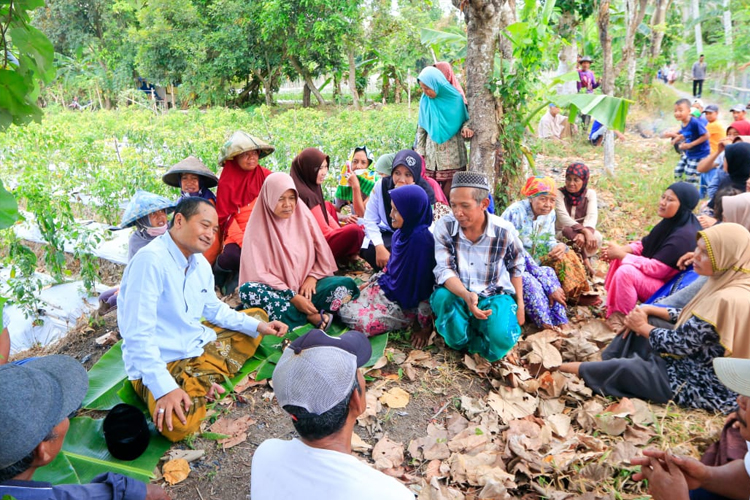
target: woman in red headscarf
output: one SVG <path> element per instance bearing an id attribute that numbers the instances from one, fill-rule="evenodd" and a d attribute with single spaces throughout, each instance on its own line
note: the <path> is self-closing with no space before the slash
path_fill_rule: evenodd
<path id="1" fill-rule="evenodd" d="M 219 162 L 223 167 L 218 183 L 216 205 L 221 233 L 223 237 L 223 250 L 215 262 L 220 271 L 239 271 L 241 249 L 246 225 L 266 177 L 271 174 L 269 170 L 259 165 L 259 159 L 271 154 L 275 148 L 261 140 L 238 130 L 223 147 Z"/>
<path id="2" fill-rule="evenodd" d="M 326 154 L 315 148 L 307 148 L 294 158 L 291 167 L 291 176 L 293 180 L 301 201 L 310 209 L 318 224 L 338 263 L 343 264 L 356 258 L 358 254 L 364 238 L 364 228 L 355 223 L 351 223 L 341 226 L 338 219 L 338 214 L 333 204 L 326 201 L 323 194 L 322 187 L 328 172 L 330 159 Z"/>

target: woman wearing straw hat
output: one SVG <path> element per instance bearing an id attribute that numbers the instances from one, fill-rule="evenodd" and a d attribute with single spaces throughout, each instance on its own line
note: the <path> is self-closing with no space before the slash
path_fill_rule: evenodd
<path id="1" fill-rule="evenodd" d="M 196 196 L 203 198 L 216 205 L 216 197 L 210 189 L 217 186 L 218 182 L 218 178 L 209 168 L 205 166 L 201 160 L 193 156 L 189 156 L 173 166 L 163 175 L 162 179 L 165 184 L 180 189 L 181 193 L 177 203 L 183 199 Z M 221 250 L 221 242 L 220 238 L 216 238 L 211 248 L 203 254 L 212 266 Z"/>
<path id="2" fill-rule="evenodd" d="M 215 263 L 219 271 L 239 272 L 241 249 L 246 225 L 266 177 L 271 174 L 269 170 L 259 165 L 259 160 L 269 155 L 275 150 L 274 146 L 242 131 L 236 131 L 222 148 L 218 164 L 223 167 L 218 183 L 216 207 L 223 239 L 223 248 Z"/>

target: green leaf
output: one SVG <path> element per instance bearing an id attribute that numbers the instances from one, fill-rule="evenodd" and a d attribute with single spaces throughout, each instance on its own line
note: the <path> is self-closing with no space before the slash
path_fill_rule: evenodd
<path id="1" fill-rule="evenodd" d="M 379 360 L 384 354 L 385 348 L 387 344 L 389 333 L 384 334 L 375 336 L 369 338 L 372 350 L 372 355 L 370 359 L 364 366 L 366 367 L 373 366 L 377 360 Z"/>
<path id="2" fill-rule="evenodd" d="M 18 219 L 18 205 L 14 196 L 4 188 L 2 181 L 0 181 L 0 229 L 4 229 L 13 225 Z"/>
<path id="3" fill-rule="evenodd" d="M 171 443 L 155 431 L 150 423 L 151 440 L 147 449 L 141 457 L 132 461 L 120 461 L 111 456 L 107 449 L 102 430 L 103 419 L 92 419 L 88 417 L 80 417 L 72 419 L 61 451 L 52 463 L 36 471 L 33 480 L 46 481 L 56 484 L 84 484 L 89 482 L 97 475 L 108 472 L 118 473 L 148 483 L 159 460 L 170 447 Z"/>
<path id="4" fill-rule="evenodd" d="M 562 107 L 570 106 L 571 110 L 568 116 L 571 120 L 579 113 L 590 115 L 605 126 L 609 128 L 624 131 L 629 106 L 633 101 L 601 94 L 572 94 L 570 95 L 558 95 L 551 99 L 557 106 Z"/>
<path id="5" fill-rule="evenodd" d="M 38 77 L 48 82 L 54 76 L 54 72 L 50 72 L 54 61 L 54 50 L 52 44 L 43 33 L 33 26 L 29 25 L 13 28 L 9 30 L 10 35 L 14 46 L 21 52 L 20 60 L 27 55 L 26 61 Z"/>
<path id="6" fill-rule="evenodd" d="M 122 402 L 118 394 L 127 378 L 122 357 L 122 340 L 110 348 L 92 368 L 88 373 L 89 379 L 89 388 L 83 403 L 83 408 L 98 410 L 108 410 Z"/>

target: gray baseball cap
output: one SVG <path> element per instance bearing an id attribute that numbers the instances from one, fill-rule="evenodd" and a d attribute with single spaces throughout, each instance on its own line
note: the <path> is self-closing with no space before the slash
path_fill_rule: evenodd
<path id="1" fill-rule="evenodd" d="M 318 329 L 314 329 L 294 341 L 285 350 L 275 368 L 273 375 L 273 386 L 276 397 L 280 406 L 292 405 L 300 407 L 315 415 L 323 414 L 345 399 L 353 391 L 358 369 L 368 362 L 372 354 L 372 348 L 365 334 L 357 331 L 349 331 L 338 337 L 333 337 Z"/>
<path id="2" fill-rule="evenodd" d="M 719 111 L 719 107 L 717 105 L 713 104 L 708 104 L 710 105 L 705 106 L 704 111 L 707 112 L 717 112 Z"/>
<path id="3" fill-rule="evenodd" d="M 735 112 L 747 111 L 745 105 L 741 104 L 737 104 L 730 108 L 730 111 Z"/>
<path id="4" fill-rule="evenodd" d="M 88 390 L 88 379 L 86 371 L 82 365 L 72 357 L 61 355 L 53 355 L 35 359 L 23 365 L 8 364 L 0 366 L 0 392 L 4 400 L 0 407 L 0 470 L 14 464 L 31 453 L 42 441 L 54 427 L 79 408 Z"/>

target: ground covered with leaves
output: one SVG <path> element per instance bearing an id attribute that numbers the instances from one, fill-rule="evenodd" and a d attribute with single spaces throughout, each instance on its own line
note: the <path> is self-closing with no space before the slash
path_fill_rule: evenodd
<path id="1" fill-rule="evenodd" d="M 697 457 L 721 430 L 724 416 L 654 404 L 635 399 L 614 400 L 593 394 L 578 377 L 554 371 L 562 362 L 596 360 L 614 335 L 603 323 L 601 309 L 574 307 L 568 309 L 571 322 L 562 334 L 526 327 L 519 345 L 501 362 L 490 364 L 483 359 L 447 349 L 438 335 L 425 350 L 412 350 L 405 332 L 392 332 L 382 356 L 367 370 L 367 411 L 359 418 L 352 444 L 354 452 L 360 459 L 407 484 L 421 500 L 500 499 L 647 498 L 642 485 L 632 481 L 629 460 L 646 447 L 666 448 Z M 154 480 L 165 484 L 173 498 L 193 500 L 248 498 L 253 451 L 267 438 L 294 438 L 294 427 L 274 400 L 272 386 L 256 371 L 240 379 L 229 395 L 213 405 L 201 433 L 171 447 L 156 469 Z M 656 129 L 672 122 L 660 106 L 632 110 L 626 141 L 618 144 L 616 176 L 603 176 L 602 149 L 592 149 L 582 137 L 567 143 L 534 144 L 537 172 L 552 175 L 562 183 L 566 165 L 575 160 L 585 162 L 592 170 L 591 186 L 599 195 L 600 228 L 606 239 L 621 243 L 644 235 L 656 220 L 655 208 L 659 195 L 671 181 L 671 171 L 678 158 L 666 141 L 653 137 Z M 47 351 L 73 355 L 89 368 L 108 350 L 105 335 L 118 333 L 115 317 L 111 313 L 95 320 L 84 318 L 74 332 Z M 600 294 L 606 265 L 599 262 L 593 284 Z M 88 411 L 88 416 L 102 416 L 101 412 Z"/>

